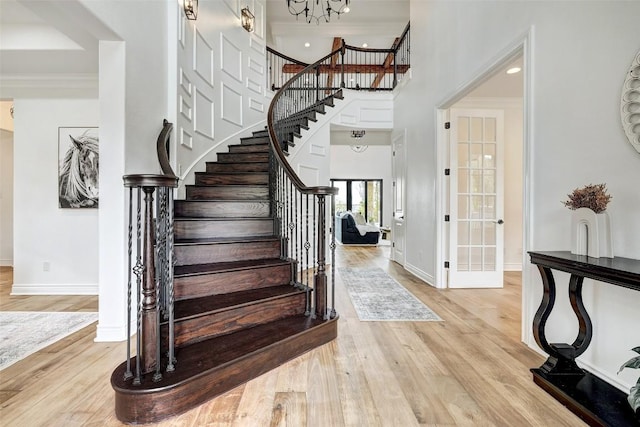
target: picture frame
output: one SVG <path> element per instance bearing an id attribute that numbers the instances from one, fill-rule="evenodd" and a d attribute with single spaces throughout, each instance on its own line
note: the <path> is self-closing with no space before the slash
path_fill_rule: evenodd
<path id="1" fill-rule="evenodd" d="M 99 136 L 98 127 L 58 127 L 58 192 L 59 208 L 99 208 Z"/>

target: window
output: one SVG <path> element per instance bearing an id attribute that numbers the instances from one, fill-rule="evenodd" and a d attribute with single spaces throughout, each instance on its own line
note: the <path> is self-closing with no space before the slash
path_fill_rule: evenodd
<path id="1" fill-rule="evenodd" d="M 339 192 L 335 199 L 336 207 L 336 212 L 343 212 L 349 210 L 355 213 L 361 213 L 368 222 L 378 226 L 383 225 L 382 218 L 382 179 L 367 179 L 363 180 L 355 179 L 331 179 L 332 186 L 338 188 Z"/>

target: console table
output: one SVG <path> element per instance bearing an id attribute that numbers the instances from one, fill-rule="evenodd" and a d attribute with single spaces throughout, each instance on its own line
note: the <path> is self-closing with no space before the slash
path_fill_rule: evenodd
<path id="1" fill-rule="evenodd" d="M 531 262 L 537 266 L 542 278 L 544 293 L 533 322 L 533 332 L 536 342 L 550 356 L 540 368 L 532 369 L 533 381 L 590 425 L 595 426 L 640 426 L 640 420 L 635 416 L 626 399 L 626 394 L 577 365 L 575 359 L 587 349 L 592 337 L 592 323 L 582 301 L 582 287 L 584 278 L 594 279 L 599 281 L 640 291 L 640 260 L 619 257 L 609 258 L 593 258 L 583 255 L 576 255 L 566 251 L 555 251 L 551 252 L 529 252 Z M 545 334 L 545 325 L 554 305 L 556 296 L 556 288 L 552 270 L 563 271 L 571 274 L 569 282 L 569 300 L 580 325 L 578 335 L 572 344 L 562 343 L 548 343 Z"/>

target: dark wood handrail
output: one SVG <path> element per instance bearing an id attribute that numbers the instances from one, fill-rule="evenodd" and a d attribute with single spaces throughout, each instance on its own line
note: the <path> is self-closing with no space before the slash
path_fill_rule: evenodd
<path id="1" fill-rule="evenodd" d="M 300 179 L 286 159 L 275 132 L 274 113 L 275 106 L 280 98 L 291 85 L 295 81 L 315 68 L 332 56 L 338 54 L 342 51 L 341 47 L 312 64 L 308 65 L 301 71 L 295 75 L 280 88 L 274 96 L 269 108 L 267 120 L 268 131 L 270 138 L 270 142 L 276 156 L 276 158 L 295 187 L 303 194 L 324 195 L 334 195 L 338 193 L 338 188 L 324 186 L 308 187 Z"/>
<path id="2" fill-rule="evenodd" d="M 169 157 L 167 149 L 167 143 L 169 140 L 171 131 L 174 125 L 165 119 L 163 121 L 163 128 L 158 137 L 157 142 L 157 154 L 158 158 L 163 174 L 169 176 L 176 177 L 176 176 L 171 166 L 169 161 Z"/>
<path id="3" fill-rule="evenodd" d="M 123 176 L 124 186 L 133 188 L 138 187 L 163 187 L 176 188 L 178 185 L 178 177 L 174 176 L 157 174 L 132 174 Z"/>
<path id="4" fill-rule="evenodd" d="M 267 52 L 269 52 L 275 55 L 293 63 L 304 66 L 308 66 L 310 64 L 295 59 L 281 53 L 271 48 L 271 47 L 267 46 Z"/>

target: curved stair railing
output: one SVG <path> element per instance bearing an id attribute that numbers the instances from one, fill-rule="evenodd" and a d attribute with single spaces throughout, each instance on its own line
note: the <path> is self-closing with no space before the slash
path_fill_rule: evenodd
<path id="1" fill-rule="evenodd" d="M 307 73 L 304 84 L 317 86 L 320 92 L 324 91 L 325 96 L 342 88 L 357 90 L 378 91 L 392 91 L 406 74 L 410 67 L 410 23 L 408 23 L 400 37 L 396 38 L 390 48 L 382 49 L 365 48 L 347 45 L 343 39 L 335 39 L 334 51 L 326 57 L 331 59 L 323 61 L 312 69 L 313 73 Z M 269 85 L 273 91 L 279 90 L 284 84 L 309 65 L 280 53 L 267 46 L 267 60 L 269 76 Z"/>
<path id="2" fill-rule="evenodd" d="M 282 257 L 295 259 L 297 284 L 315 294 L 315 298 L 308 298 L 307 311 L 312 316 L 328 319 L 335 317 L 335 197 L 338 188 L 322 186 L 309 187 L 304 184 L 286 159 L 289 147 L 295 146 L 295 138 L 301 136 L 301 129 L 309 129 L 309 122 L 316 121 L 316 114 L 323 114 L 326 106 L 333 106 L 335 99 L 342 99 L 342 89 L 347 88 L 359 90 L 392 90 L 399 82 L 398 76 L 406 73 L 410 65 L 409 23 L 401 36 L 395 40 L 390 49 L 367 49 L 347 45 L 342 38 L 340 46 L 313 64 L 305 64 L 268 48 L 268 66 L 272 90 L 277 89 L 268 111 L 267 126 L 271 144 L 271 206 L 273 218 L 277 218 L 276 231 L 281 239 L 283 250 Z M 328 278 L 326 272 L 326 245 L 328 241 L 331 271 Z"/>
<path id="3" fill-rule="evenodd" d="M 174 190 L 178 185 L 179 178 L 175 175 L 169 163 L 168 152 L 170 135 L 173 125 L 164 119 L 162 129 L 157 140 L 157 154 L 163 174 L 132 174 L 123 176 L 124 186 L 129 188 L 128 199 L 128 253 L 127 314 L 127 352 L 125 380 L 132 380 L 134 385 L 140 383 L 144 375 L 152 373 L 153 382 L 162 379 L 162 364 L 163 356 L 169 356 L 165 368 L 169 373 L 175 369 L 173 315 L 174 296 L 173 287 L 173 210 Z M 131 357 L 132 325 L 131 313 L 133 304 L 136 304 L 135 333 L 135 358 Z M 167 339 L 162 338 L 161 325 L 164 321 L 168 324 L 167 331 Z"/>

